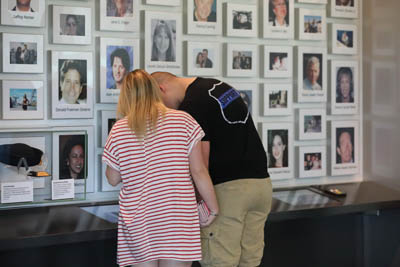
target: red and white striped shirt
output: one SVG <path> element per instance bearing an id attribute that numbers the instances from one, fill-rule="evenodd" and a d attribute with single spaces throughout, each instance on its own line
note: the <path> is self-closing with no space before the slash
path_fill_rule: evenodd
<path id="1" fill-rule="evenodd" d="M 123 184 L 119 197 L 120 211 L 118 229 L 118 249 L 117 256 L 119 266 L 125 266 L 160 259 L 167 259 L 183 261 L 193 261 L 201 259 L 200 231 L 197 207 L 194 190 L 189 169 L 189 157 L 192 147 L 203 137 L 204 133 L 198 123 L 187 113 L 180 111 L 168 109 L 164 116 L 158 120 L 156 130 L 152 132 L 148 130 L 146 136 L 142 139 L 137 138 L 127 125 L 127 117 L 117 121 L 113 127 L 107 140 L 102 158 L 104 162 L 112 168 L 120 172 Z"/>

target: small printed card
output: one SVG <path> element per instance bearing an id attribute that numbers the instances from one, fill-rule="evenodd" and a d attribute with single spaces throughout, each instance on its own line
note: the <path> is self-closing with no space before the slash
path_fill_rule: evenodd
<path id="1" fill-rule="evenodd" d="M 22 182 L 5 182 L 1 183 L 1 203 L 5 204 L 6 203 L 32 202 L 33 202 L 33 181 L 24 181 Z"/>
<path id="2" fill-rule="evenodd" d="M 52 183 L 52 200 L 65 199 L 73 199 L 75 194 L 74 189 L 74 179 L 63 179 L 61 180 L 53 180 Z"/>

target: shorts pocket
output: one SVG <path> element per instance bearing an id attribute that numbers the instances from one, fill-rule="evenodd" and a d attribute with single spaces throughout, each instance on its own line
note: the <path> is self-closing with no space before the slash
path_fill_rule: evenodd
<path id="1" fill-rule="evenodd" d="M 217 225 L 214 223 L 208 227 L 204 228 L 201 229 L 201 237 L 202 255 L 202 259 L 201 261 L 202 265 L 209 265 L 216 262 L 216 255 L 218 255 L 218 245 L 216 239 L 218 233 L 218 229 Z"/>

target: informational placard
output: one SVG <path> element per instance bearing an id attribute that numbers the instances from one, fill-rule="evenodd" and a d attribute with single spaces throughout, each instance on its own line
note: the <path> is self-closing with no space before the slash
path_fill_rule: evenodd
<path id="1" fill-rule="evenodd" d="M 29 202 L 33 202 L 33 181 L 24 181 L 22 182 L 5 182 L 1 183 L 1 203 L 3 204 L 10 203 Z"/>
<path id="2" fill-rule="evenodd" d="M 73 199 L 75 194 L 74 189 L 74 179 L 64 179 L 62 180 L 53 180 L 52 183 L 52 200 L 67 199 Z"/>

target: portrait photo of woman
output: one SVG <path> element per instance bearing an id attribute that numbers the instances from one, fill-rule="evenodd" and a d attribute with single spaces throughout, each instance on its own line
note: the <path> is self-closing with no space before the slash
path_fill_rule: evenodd
<path id="1" fill-rule="evenodd" d="M 336 103 L 354 103 L 354 90 L 353 73 L 352 69 L 349 67 L 341 67 L 337 70 L 336 85 Z"/>
<path id="2" fill-rule="evenodd" d="M 86 160 L 85 145 L 85 135 L 60 135 L 59 144 L 59 150 L 62 154 L 60 155 L 59 164 L 59 168 L 60 172 L 59 175 L 59 179 L 82 179 L 86 178 L 85 169 Z"/>
<path id="3" fill-rule="evenodd" d="M 176 46 L 175 48 L 176 40 L 176 20 L 163 20 L 153 19 L 151 22 L 152 33 L 151 38 L 152 47 L 151 54 L 151 61 L 174 62 L 176 61 Z"/>
<path id="4" fill-rule="evenodd" d="M 288 27 L 289 25 L 289 17 L 288 0 L 269 0 L 269 26 L 278 27 Z"/>
<path id="5" fill-rule="evenodd" d="M 268 168 L 279 168 L 288 167 L 288 130 L 284 129 L 277 130 L 268 130 L 268 155 L 269 163 Z"/>

